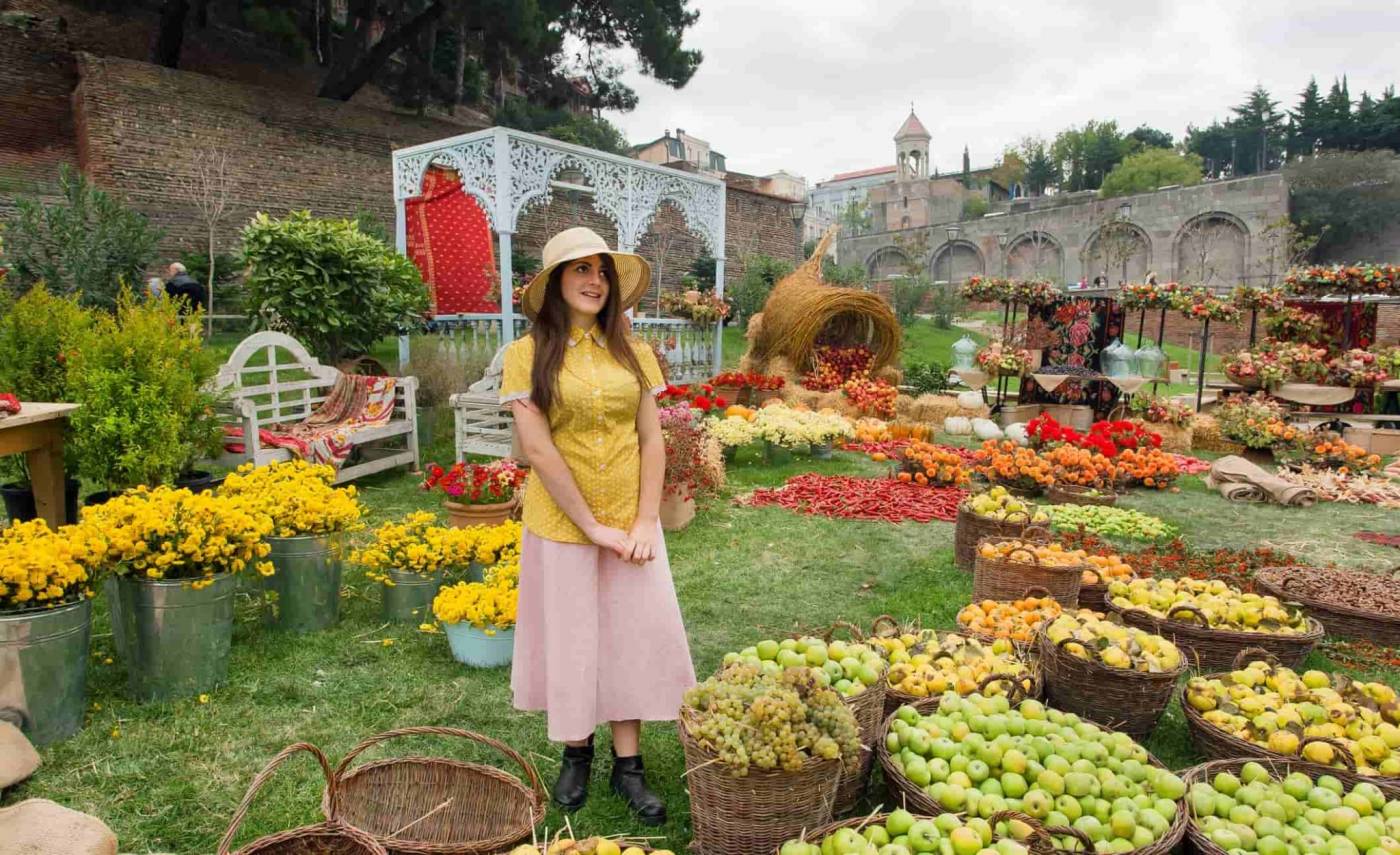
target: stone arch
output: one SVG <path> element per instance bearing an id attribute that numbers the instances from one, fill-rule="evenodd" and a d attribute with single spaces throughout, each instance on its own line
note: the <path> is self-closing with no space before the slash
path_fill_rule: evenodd
<path id="1" fill-rule="evenodd" d="M 1240 217 L 1225 211 L 1207 211 L 1187 219 L 1173 238 L 1173 255 L 1177 280 L 1186 284 L 1218 287 L 1238 284 L 1246 279 L 1249 253 L 1250 229 Z"/>
<path id="2" fill-rule="evenodd" d="M 1123 278 L 1126 282 L 1142 282 L 1152 270 L 1152 243 L 1149 234 L 1136 223 L 1120 221 L 1100 226 L 1093 231 L 1085 242 L 1080 253 L 1081 269 L 1086 280 L 1092 280 L 1100 274 L 1106 275 L 1111 283 Z"/>
<path id="3" fill-rule="evenodd" d="M 933 254 L 929 268 L 931 279 L 937 281 L 960 283 L 972 276 L 985 274 L 986 268 L 985 259 L 977 245 L 970 241 L 960 239 L 943 243 Z"/>
<path id="4" fill-rule="evenodd" d="M 1060 241 L 1048 233 L 1040 230 L 1030 230 L 1017 235 L 1008 243 L 1006 252 L 1007 266 L 1007 275 L 1013 278 L 1047 278 L 1057 283 L 1063 281 L 1064 261 L 1064 251 Z"/>
<path id="5" fill-rule="evenodd" d="M 911 261 L 906 253 L 894 246 L 887 246 L 876 249 L 865 261 L 866 272 L 872 281 L 906 275 Z"/>

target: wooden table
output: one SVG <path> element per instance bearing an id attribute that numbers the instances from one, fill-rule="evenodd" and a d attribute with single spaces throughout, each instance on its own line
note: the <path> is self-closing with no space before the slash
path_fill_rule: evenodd
<path id="1" fill-rule="evenodd" d="M 38 515 L 54 528 L 64 524 L 65 477 L 63 451 L 63 435 L 68 417 L 80 405 L 67 403 L 40 403 L 22 402 L 19 414 L 0 417 L 0 455 L 25 453 Z"/>

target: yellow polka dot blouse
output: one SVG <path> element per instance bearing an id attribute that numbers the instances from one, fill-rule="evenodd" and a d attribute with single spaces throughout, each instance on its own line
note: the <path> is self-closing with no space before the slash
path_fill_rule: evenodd
<path id="1" fill-rule="evenodd" d="M 548 416 L 553 442 L 566 462 L 582 495 L 600 524 L 628 530 L 636 519 L 640 484 L 640 457 L 636 418 L 641 392 L 634 374 L 610 355 L 602 331 L 596 324 L 589 332 L 573 329 L 558 377 L 558 394 Z M 533 471 L 526 484 L 523 513 L 523 525 L 539 537 L 569 543 L 591 542 L 557 505 Z M 502 404 L 530 396 L 534 341 L 528 336 L 513 342 L 505 352 L 500 397 Z M 648 391 L 654 395 L 664 389 L 664 382 L 654 354 L 646 343 L 635 339 L 631 343 L 643 371 Z"/>

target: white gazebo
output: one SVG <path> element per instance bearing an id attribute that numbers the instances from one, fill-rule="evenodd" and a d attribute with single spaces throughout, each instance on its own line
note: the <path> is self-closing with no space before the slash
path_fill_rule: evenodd
<path id="1" fill-rule="evenodd" d="M 512 241 L 522 214 L 535 204 L 548 204 L 556 189 L 591 196 L 593 208 L 616 225 L 619 251 L 635 251 L 663 202 L 671 202 L 715 259 L 715 294 L 723 296 L 725 249 L 725 185 L 717 179 L 680 171 L 510 129 L 497 127 L 393 151 L 392 155 L 397 247 L 401 253 L 407 250 L 406 202 L 420 194 L 426 170 L 436 164 L 457 171 L 463 191 L 472 195 L 481 206 L 496 236 L 501 298 L 499 312 L 434 316 L 437 329 L 469 337 L 473 343 L 495 350 L 524 332 L 526 320 L 513 310 Z M 695 324 L 686 319 L 633 318 L 633 331 L 644 339 L 661 343 L 675 382 L 687 382 L 709 376 L 721 368 L 721 326 Z M 401 362 L 407 362 L 407 339 L 401 339 Z"/>

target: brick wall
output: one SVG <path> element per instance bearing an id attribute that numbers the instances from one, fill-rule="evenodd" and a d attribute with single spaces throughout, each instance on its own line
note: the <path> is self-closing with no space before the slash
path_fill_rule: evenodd
<path id="1" fill-rule="evenodd" d="M 204 245 L 204 232 L 192 205 L 179 197 L 179 179 L 190 174 L 198 153 L 211 145 L 227 152 L 235 187 L 216 241 L 224 249 L 234 246 L 238 231 L 257 210 L 275 214 L 305 208 L 320 216 L 352 216 L 365 209 L 393 231 L 390 150 L 464 132 L 462 125 L 395 114 L 330 100 L 289 96 L 285 93 L 127 60 L 79 53 L 77 60 L 80 81 L 73 97 L 82 168 L 100 184 L 117 191 L 167 232 L 161 248 L 165 256 Z"/>
<path id="2" fill-rule="evenodd" d="M 28 194 L 47 199 L 53 197 L 59 165 L 77 161 L 69 97 L 77 81 L 77 72 L 71 56 L 56 35 L 42 28 L 24 29 L 0 24 L 0 223 L 13 216 L 15 194 Z"/>

